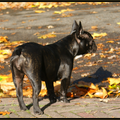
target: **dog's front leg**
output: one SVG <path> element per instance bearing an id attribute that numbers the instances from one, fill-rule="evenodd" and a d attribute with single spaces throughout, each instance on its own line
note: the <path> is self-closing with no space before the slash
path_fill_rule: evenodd
<path id="1" fill-rule="evenodd" d="M 70 78 L 66 78 L 62 79 L 61 83 L 60 94 L 61 92 L 60 101 L 63 102 L 69 103 L 69 101 L 68 101 L 66 96 L 68 87 L 69 87 L 70 82 Z"/>

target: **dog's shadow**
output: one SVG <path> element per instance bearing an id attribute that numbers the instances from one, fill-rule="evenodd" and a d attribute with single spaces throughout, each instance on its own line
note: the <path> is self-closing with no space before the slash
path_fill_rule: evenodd
<path id="1" fill-rule="evenodd" d="M 107 70 L 105 70 L 101 67 L 93 74 L 89 76 L 97 76 L 95 77 L 90 77 L 92 78 L 86 77 L 82 78 L 74 81 L 72 84 L 78 83 L 79 81 L 90 82 L 94 83 L 95 84 L 103 84 L 100 82 L 104 79 L 107 79 L 107 77 L 111 77 L 112 75 L 112 73 Z M 40 109 L 43 111 L 52 104 L 55 104 L 53 103 L 49 103 L 47 104 Z M 32 103 L 28 105 L 27 108 L 29 109 L 34 105 Z M 39 101 L 43 100 L 44 99 L 49 98 L 47 97 L 43 97 L 45 98 L 40 98 Z M 69 101 L 73 99 L 77 99 L 75 98 L 70 98 Z"/>
<path id="2" fill-rule="evenodd" d="M 53 104 L 55 103 L 49 103 L 51 102 L 48 103 L 40 109 L 43 111 L 48 107 Z M 48 99 L 48 96 L 44 96 L 46 97 L 40 98 L 38 100 L 39 102 L 43 100 L 44 99 Z M 27 109 L 29 110 L 33 105 L 33 103 L 31 103 L 25 107 L 29 108 Z"/>
<path id="3" fill-rule="evenodd" d="M 92 82 L 94 84 L 100 84 L 103 79 L 107 79 L 107 78 L 112 76 L 112 73 L 107 70 L 104 70 L 101 66 L 95 73 L 90 75 L 91 77 L 88 77 L 88 76 L 74 81 L 72 84 L 78 83 L 80 81 L 88 82 Z M 93 76 L 94 77 L 92 77 L 92 76 Z"/>

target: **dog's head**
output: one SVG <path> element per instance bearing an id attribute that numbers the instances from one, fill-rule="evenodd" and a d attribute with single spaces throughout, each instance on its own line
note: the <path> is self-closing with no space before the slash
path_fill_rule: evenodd
<path id="1" fill-rule="evenodd" d="M 92 36 L 89 32 L 83 30 L 81 22 L 79 22 L 79 26 L 75 20 L 72 26 L 72 29 L 71 34 L 74 35 L 74 39 L 76 40 L 78 45 L 79 45 L 79 49 L 77 53 L 77 55 L 89 53 L 93 53 L 96 52 L 97 48 L 96 44 L 95 43 Z"/>

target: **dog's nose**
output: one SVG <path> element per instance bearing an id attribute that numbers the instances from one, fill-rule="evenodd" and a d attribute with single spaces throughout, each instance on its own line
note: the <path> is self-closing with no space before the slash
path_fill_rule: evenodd
<path id="1" fill-rule="evenodd" d="M 97 47 L 98 46 L 94 45 L 93 50 L 93 52 L 96 52 L 97 51 Z"/>

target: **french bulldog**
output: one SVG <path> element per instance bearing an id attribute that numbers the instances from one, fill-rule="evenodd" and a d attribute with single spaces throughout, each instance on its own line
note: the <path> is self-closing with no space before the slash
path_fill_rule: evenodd
<path id="1" fill-rule="evenodd" d="M 55 97 L 53 82 L 59 80 L 61 80 L 60 96 L 60 100 L 64 102 L 70 102 L 67 100 L 66 93 L 67 95 L 67 90 L 70 84 L 70 80 L 71 74 L 73 67 L 73 63 L 75 56 L 79 55 L 83 55 L 83 54 L 96 52 L 97 48 L 92 36 L 89 32 L 83 30 L 83 28 L 81 22 L 79 22 L 79 24 L 75 21 L 74 21 L 72 26 L 72 30 L 70 34 L 67 36 L 56 42 L 52 44 L 46 45 L 45 46 L 32 42 L 25 43 L 16 47 L 12 54 L 10 61 L 10 63 L 12 74 L 13 80 L 16 90 L 16 94 L 18 99 L 19 105 L 21 110 L 27 110 L 27 108 L 23 100 L 23 91 L 22 93 L 23 81 L 24 75 L 27 75 L 31 83 L 33 90 L 33 96 L 32 94 L 33 102 L 33 107 L 34 113 L 41 114 L 44 112 L 40 109 L 38 101 L 38 96 L 40 92 L 41 88 L 41 81 L 45 81 L 47 89 L 50 102 L 52 103 L 56 102 L 56 95 Z"/>

